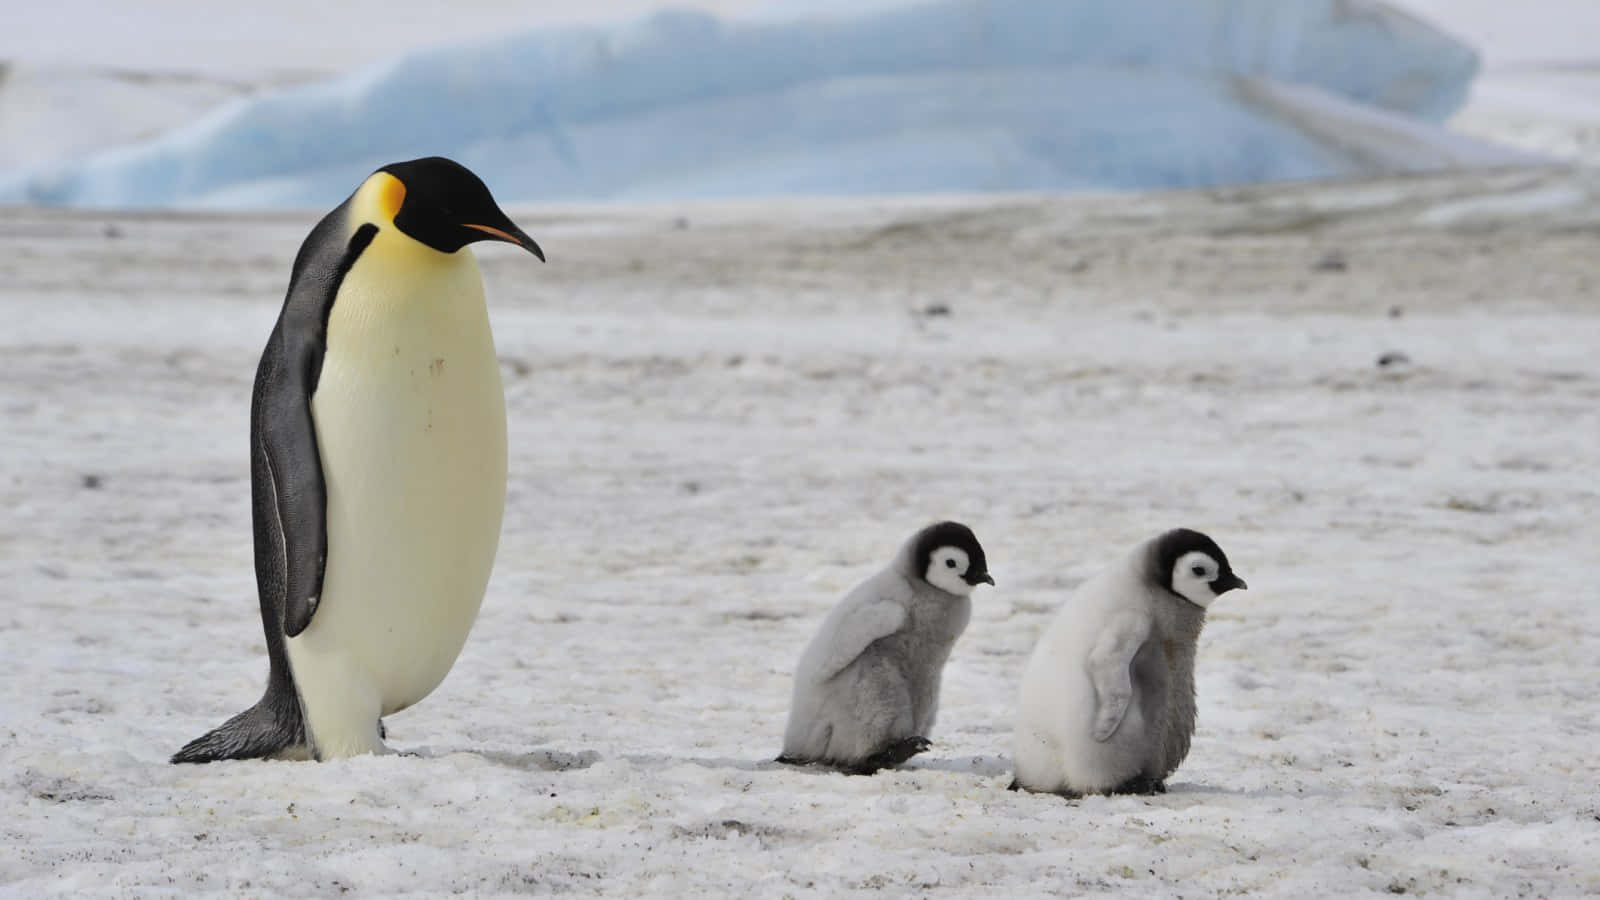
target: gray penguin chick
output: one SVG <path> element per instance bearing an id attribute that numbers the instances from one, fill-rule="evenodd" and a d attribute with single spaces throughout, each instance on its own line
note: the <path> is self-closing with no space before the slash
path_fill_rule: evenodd
<path id="1" fill-rule="evenodd" d="M 866 774 L 898 765 L 931 746 L 927 738 L 936 716 L 942 670 L 952 648 L 970 619 L 970 593 L 981 583 L 993 584 L 983 549 L 968 526 L 948 521 L 928 526 L 909 538 L 888 567 L 857 586 L 831 611 L 801 657 L 795 675 L 793 698 L 780 763 L 827 765 L 854 774 Z"/>
<path id="2" fill-rule="evenodd" d="M 1186 757 L 1195 727 L 1194 658 L 1207 607 L 1223 592 L 1246 588 L 1219 546 L 1207 535 L 1188 529 L 1175 529 L 1138 545 L 1129 556 L 1080 585 L 1039 639 L 1023 675 L 1014 749 L 1016 777 L 1010 788 L 1075 796 L 1091 793 L 1163 793 L 1166 780 Z"/>

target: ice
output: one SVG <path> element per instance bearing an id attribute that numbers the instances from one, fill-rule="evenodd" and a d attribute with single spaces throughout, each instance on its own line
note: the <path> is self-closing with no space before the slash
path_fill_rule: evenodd
<path id="1" fill-rule="evenodd" d="M 1450 31 L 1479 48 L 1486 68 L 1474 84 L 1467 103 L 1450 121 L 1451 128 L 1466 135 L 1566 161 L 1600 167 L 1600 49 L 1593 36 L 1600 32 L 1600 5 L 1588 0 L 1531 0 L 1508 4 L 1498 0 L 1402 0 L 1402 5 L 1427 18 L 1446 25 Z"/>
<path id="2" fill-rule="evenodd" d="M 1459 106 L 1477 68 L 1477 54 L 1461 43 L 1383 4 L 1350 0 L 1136 0 L 1112 5 L 1089 0 L 946 0 L 841 18 L 723 20 L 694 11 L 664 11 L 628 26 L 549 28 L 490 41 L 422 51 L 339 79 L 242 100 L 152 142 L 113 149 L 78 162 L 14 172 L 0 181 L 0 202 L 133 207 L 330 205 L 366 171 L 390 160 L 431 153 L 454 156 L 479 172 L 507 202 L 670 200 L 726 196 L 1200 186 L 1283 179 L 1428 170 L 1444 165 L 1513 163 L 1527 158 L 1451 136 L 1437 125 Z M 1407 130 L 1412 152 L 1368 152 L 1366 135 Z M 1382 127 L 1348 130 L 1320 112 L 1353 106 Z M 1269 95 L 1301 97 L 1293 112 L 1258 98 Z"/>
<path id="3" fill-rule="evenodd" d="M 49 65 L 0 63 L 0 171 L 77 157 L 117 144 L 145 140 L 193 120 L 219 104 L 254 89 L 247 80 L 193 75 L 159 74 L 61 64 Z"/>

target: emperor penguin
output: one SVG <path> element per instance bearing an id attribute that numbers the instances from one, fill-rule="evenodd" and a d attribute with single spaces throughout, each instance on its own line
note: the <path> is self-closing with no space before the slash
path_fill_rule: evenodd
<path id="1" fill-rule="evenodd" d="M 1223 593 L 1247 587 L 1214 540 L 1202 533 L 1180 527 L 1141 543 L 1125 558 L 1079 586 L 1044 632 L 1024 669 L 1015 737 L 1015 780 L 1010 787 L 1073 796 L 1095 793 L 1163 794 L 1166 780 L 1187 756 L 1195 724 L 1194 658 L 1207 607 Z"/>
<path id="2" fill-rule="evenodd" d="M 795 673 L 792 704 L 779 763 L 820 764 L 855 774 L 868 774 L 900 764 L 931 746 L 927 738 L 936 717 L 942 670 L 954 644 L 970 621 L 970 595 L 978 584 L 993 584 L 983 548 L 969 527 L 946 520 L 919 530 L 902 547 L 890 565 L 852 590 L 829 614 L 802 655 Z"/>
<path id="3" fill-rule="evenodd" d="M 506 494 L 506 410 L 479 269 L 467 244 L 485 240 L 508 241 L 544 260 L 542 249 L 500 210 L 482 180 L 457 162 L 432 156 L 383 166 L 315 226 L 298 250 L 283 307 L 257 367 L 251 414 L 250 444 L 256 581 L 269 661 L 268 687 L 258 703 L 176 752 L 173 763 L 264 757 L 327 759 L 386 752 L 381 717 L 405 709 L 428 695 L 452 668 L 480 608 L 497 548 Z"/>

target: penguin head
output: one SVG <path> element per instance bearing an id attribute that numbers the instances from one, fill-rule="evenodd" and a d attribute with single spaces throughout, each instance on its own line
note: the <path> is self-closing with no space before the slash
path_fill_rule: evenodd
<path id="1" fill-rule="evenodd" d="M 1180 527 L 1161 535 L 1155 542 L 1155 571 L 1151 574 L 1167 589 L 1203 609 L 1207 607 L 1220 595 L 1234 589 L 1247 589 L 1246 583 L 1234 573 L 1225 554 L 1212 538 L 1202 533 Z"/>
<path id="2" fill-rule="evenodd" d="M 918 533 L 911 558 L 913 573 L 920 575 L 927 583 L 948 593 L 964 597 L 970 595 L 979 583 L 995 584 L 988 571 L 985 552 L 968 526 L 946 520 L 928 527 Z"/>
<path id="3" fill-rule="evenodd" d="M 470 243 L 487 240 L 499 240 L 520 246 L 544 261 L 545 257 L 540 247 L 501 211 L 483 181 L 463 165 L 442 157 L 427 157 L 383 166 L 373 176 L 388 175 L 393 180 L 384 185 L 380 205 L 398 230 L 419 243 L 444 253 L 454 253 Z"/>

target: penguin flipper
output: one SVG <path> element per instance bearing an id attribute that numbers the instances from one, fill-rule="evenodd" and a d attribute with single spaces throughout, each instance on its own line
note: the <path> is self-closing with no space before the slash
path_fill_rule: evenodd
<path id="1" fill-rule="evenodd" d="M 1109 622 L 1096 641 L 1088 660 L 1088 671 L 1095 695 L 1096 707 L 1092 737 L 1096 742 L 1105 742 L 1113 736 L 1120 726 L 1131 704 L 1133 690 L 1131 668 L 1133 660 L 1149 635 L 1150 619 L 1143 615 L 1126 615 Z"/>
<path id="2" fill-rule="evenodd" d="M 281 553 L 281 573 L 271 573 L 263 582 L 263 609 L 276 600 L 284 636 L 296 637 L 309 625 L 320 600 L 327 553 L 326 495 L 312 406 L 324 362 L 327 320 L 343 279 L 379 230 L 371 223 L 362 224 L 343 246 L 331 237 L 347 223 L 348 200 L 318 223 L 297 254 L 285 303 L 258 370 L 252 407 L 253 456 L 260 455 L 267 489 L 258 500 L 267 508 L 256 513 L 257 543 L 276 544 Z M 258 578 L 263 558 L 258 550 Z"/>
<path id="3" fill-rule="evenodd" d="M 846 608 L 833 622 L 833 633 L 826 636 L 827 651 L 812 676 L 813 681 L 819 684 L 832 678 L 856 661 L 875 642 L 899 631 L 907 622 L 907 613 L 905 607 L 892 599 L 882 598 Z M 848 605 L 852 597 L 845 601 Z"/>
<path id="4" fill-rule="evenodd" d="M 327 552 L 326 493 L 310 400 L 321 359 L 309 350 L 286 354 L 284 361 L 295 374 L 267 381 L 260 403 L 264 406 L 258 448 L 265 461 L 269 510 L 275 529 L 268 528 L 267 540 L 279 543 L 284 574 L 279 584 L 283 634 L 295 638 L 309 625 L 320 601 Z"/>

